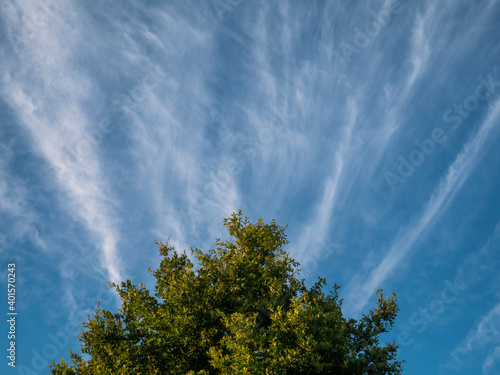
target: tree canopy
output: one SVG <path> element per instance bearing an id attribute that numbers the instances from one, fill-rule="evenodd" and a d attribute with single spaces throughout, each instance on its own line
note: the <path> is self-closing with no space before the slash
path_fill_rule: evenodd
<path id="1" fill-rule="evenodd" d="M 195 267 L 185 252 L 179 253 L 168 243 L 157 243 L 162 260 L 157 270 L 150 270 L 156 281 L 154 293 L 140 283 L 137 287 L 129 280 L 111 286 L 115 288 L 123 303 L 116 313 L 101 309 L 99 303 L 93 316 L 83 323 L 84 329 L 79 338 L 83 355 L 70 351 L 71 363 L 63 361 L 51 364 L 51 375 L 85 374 L 295 374 L 402 374 L 402 362 L 396 359 L 398 343 L 380 344 L 380 336 L 392 328 L 398 309 L 395 295 L 384 297 L 381 290 L 376 291 L 379 297 L 376 307 L 357 320 L 344 317 L 338 291 L 340 287 L 336 283 L 327 295 L 323 291 L 327 281 L 321 278 L 308 289 L 305 285 L 305 280 L 299 278 L 299 264 L 282 248 L 288 243 L 284 228 L 277 225 L 274 220 L 269 223 L 260 220 L 253 225 L 240 211 L 223 220 L 230 236 L 229 240 L 215 239 L 215 248 L 204 253 L 198 249 L 190 249 L 199 264 Z"/>

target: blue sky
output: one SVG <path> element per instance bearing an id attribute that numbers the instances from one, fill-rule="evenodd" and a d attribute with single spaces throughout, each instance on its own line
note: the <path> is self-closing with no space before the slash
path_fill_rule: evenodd
<path id="1" fill-rule="evenodd" d="M 302 274 L 310 285 L 319 275 L 341 285 L 345 315 L 358 317 L 375 305 L 377 287 L 397 294 L 401 312 L 388 339 L 401 342 L 406 374 L 500 374 L 500 181 L 498 144 L 500 140 L 500 2 L 495 0 L 473 1 L 230 1 L 25 1 L 7 0 L 0 4 L 0 98 L 0 276 L 7 281 L 7 264 L 16 262 L 16 369 L 8 368 L 5 356 L 0 365 L 4 374 L 45 374 L 45 363 L 67 357 L 68 349 L 77 350 L 78 325 L 101 299 L 110 310 L 118 303 L 106 283 L 126 279 L 154 286 L 148 267 L 156 268 L 160 260 L 154 240 L 169 239 L 179 249 L 211 249 L 215 237 L 227 238 L 221 219 L 240 209 L 255 222 L 260 217 L 288 226 L 289 252 L 302 266 Z M 3 322 L 2 347 L 8 348 L 8 322 Z M 7 319 L 7 290 L 0 291 Z"/>

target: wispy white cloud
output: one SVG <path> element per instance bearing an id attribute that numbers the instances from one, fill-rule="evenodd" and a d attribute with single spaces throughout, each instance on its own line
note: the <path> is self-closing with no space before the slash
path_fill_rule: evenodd
<path id="1" fill-rule="evenodd" d="M 449 168 L 446 174 L 434 190 L 421 215 L 398 233 L 389 250 L 375 269 L 370 272 L 369 276 L 365 279 L 359 275 L 355 276 L 347 288 L 347 294 L 346 304 L 354 313 L 359 313 L 366 305 L 376 289 L 380 287 L 397 266 L 407 257 L 416 241 L 423 235 L 428 228 L 439 216 L 443 214 L 455 195 L 467 180 L 482 155 L 482 150 L 486 142 L 495 132 L 498 126 L 498 120 L 500 113 L 500 99 L 492 104 L 487 116 L 479 129 L 469 141 L 464 145 L 463 149 Z"/>
<path id="2" fill-rule="evenodd" d="M 4 232 L 0 234 L 0 252 L 9 252 L 15 240 L 20 239 L 28 238 L 34 242 L 39 249 L 46 250 L 47 246 L 44 240 L 40 236 L 39 232 L 35 229 L 35 223 L 39 220 L 39 216 L 36 211 L 32 209 L 28 199 L 29 194 L 29 190 L 18 176 L 14 176 L 8 170 L 7 160 L 11 159 L 9 156 L 10 150 L 6 147 L 0 147 L 0 210 L 5 221 L 9 221 L 9 226 L 12 230 L 8 233 Z"/>
<path id="3" fill-rule="evenodd" d="M 434 11 L 436 7 L 435 3 L 427 4 L 428 6 L 424 15 L 417 14 L 412 33 L 412 38 L 410 62 L 413 66 L 405 87 L 403 96 L 407 96 L 409 92 L 417 81 L 419 76 L 422 75 L 426 68 L 431 52 L 430 44 L 428 42 L 426 33 L 429 29 L 429 25 L 435 21 Z"/>
<path id="4" fill-rule="evenodd" d="M 319 260 L 310 258 L 319 258 L 324 255 L 314 249 L 320 244 L 324 243 L 329 236 L 332 218 L 335 214 L 335 206 L 338 195 L 339 186 L 345 186 L 346 182 L 341 180 L 343 172 L 345 159 L 354 156 L 348 152 L 352 152 L 351 140 L 357 123 L 358 109 L 356 102 L 354 98 L 350 98 L 347 102 L 347 114 L 346 124 L 343 130 L 343 135 L 339 143 L 335 156 L 333 170 L 326 180 L 321 198 L 318 201 L 312 221 L 305 226 L 294 246 L 297 250 L 297 260 L 307 268 Z M 315 242 L 311 242 L 313 238 Z"/>
<path id="5" fill-rule="evenodd" d="M 496 285 L 497 281 L 497 272 L 499 260 L 495 256 L 500 240 L 500 219 L 496 224 L 491 235 L 482 247 L 464 259 L 462 264 L 458 268 L 457 275 L 462 280 L 467 280 L 468 284 L 488 283 L 492 286 Z"/>
<path id="6" fill-rule="evenodd" d="M 81 136 L 90 126 L 86 113 L 85 104 L 89 97 L 91 86 L 89 78 L 71 66 L 71 52 L 75 53 L 75 44 L 81 36 L 78 23 L 68 30 L 68 25 L 56 17 L 45 22 L 39 23 L 38 28 L 18 51 L 16 58 L 22 61 L 24 69 L 18 69 L 14 59 L 4 66 L 2 73 L 4 88 L 2 94 L 4 99 L 13 109 L 24 127 L 29 130 L 37 152 L 41 154 L 54 169 L 58 188 L 67 195 L 67 202 L 61 202 L 77 219 L 81 220 L 93 235 L 101 251 L 102 263 L 107 277 L 116 282 L 121 279 L 121 267 L 116 254 L 116 243 L 118 236 L 116 232 L 105 178 L 100 171 L 98 155 L 91 153 L 77 152 L 75 160 L 70 164 L 65 149 L 81 150 Z M 10 33 L 22 35 L 25 24 L 19 21 L 17 15 L 23 20 L 40 20 L 40 10 L 35 2 L 25 2 L 17 4 L 3 5 L 3 11 L 8 14 L 7 25 Z"/>
<path id="7" fill-rule="evenodd" d="M 500 343 L 500 303 L 492 308 L 489 312 L 482 317 L 476 327 L 470 331 L 464 341 L 452 351 L 451 355 L 454 362 L 451 366 L 459 366 L 464 359 L 464 356 L 480 348 L 483 348 L 492 344 L 496 344 Z M 483 364 L 483 373 L 487 373 L 492 364 L 499 358 L 499 348 L 497 347 L 490 352 Z"/>
<path id="8" fill-rule="evenodd" d="M 489 352 L 487 357 L 486 358 L 483 363 L 482 370 L 483 374 L 486 375 L 491 374 L 491 370 L 493 370 L 496 365 L 500 362 L 500 346 L 497 346 Z"/>

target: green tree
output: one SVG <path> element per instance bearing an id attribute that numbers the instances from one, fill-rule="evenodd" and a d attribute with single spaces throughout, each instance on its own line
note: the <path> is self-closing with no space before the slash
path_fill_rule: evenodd
<path id="1" fill-rule="evenodd" d="M 310 288 L 306 288 L 304 281 L 298 278 L 299 266 L 282 248 L 287 242 L 284 229 L 273 221 L 267 225 L 262 219 L 253 225 L 240 211 L 223 221 L 232 239 L 215 241 L 216 248 L 205 254 L 197 249 L 191 250 L 199 261 L 196 269 L 184 251 L 181 255 L 169 243 L 158 243 L 162 260 L 158 270 L 151 271 L 156 280 L 154 296 L 141 284 L 134 286 L 129 279 L 119 285 L 113 284 L 123 303 L 116 313 L 101 309 L 98 304 L 95 314 L 83 324 L 85 329 L 80 336 L 82 351 L 88 359 L 70 351 L 72 362 L 51 363 L 51 375 L 86 374 L 346 374 L 402 374 L 402 362 L 396 360 L 398 345 L 394 342 L 380 345 L 380 335 L 391 329 L 398 310 L 395 295 L 384 298 L 380 289 L 377 306 L 358 320 L 345 318 L 342 313 L 337 284 L 327 296 L 322 291 L 327 282 L 321 278 Z"/>

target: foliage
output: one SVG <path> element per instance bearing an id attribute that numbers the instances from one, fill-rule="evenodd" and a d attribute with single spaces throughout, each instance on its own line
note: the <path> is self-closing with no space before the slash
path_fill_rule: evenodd
<path id="1" fill-rule="evenodd" d="M 116 313 L 101 309 L 98 305 L 95 315 L 82 325 L 86 328 L 80 335 L 82 351 L 90 359 L 86 360 L 81 355 L 71 352 L 72 363 L 51 363 L 51 375 L 90 374 L 297 374 L 401 374 L 402 366 L 396 359 L 398 345 L 394 342 L 380 345 L 379 336 L 391 329 L 398 309 L 395 294 L 385 299 L 379 289 L 377 306 L 358 320 L 345 318 L 342 313 L 337 284 L 327 296 L 322 291 L 327 282 L 320 278 L 309 290 L 298 277 L 299 265 L 282 249 L 287 242 L 284 230 L 273 221 L 267 225 L 262 219 L 253 225 L 240 211 L 223 220 L 232 240 L 215 239 L 216 248 L 204 253 L 197 249 L 191 250 L 198 262 L 196 269 L 184 251 L 181 255 L 169 243 L 158 243 L 162 260 L 158 270 L 151 271 L 157 281 L 154 295 L 141 284 L 134 286 L 129 279 L 119 285 L 113 284 L 123 303 Z"/>

